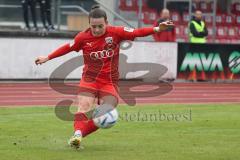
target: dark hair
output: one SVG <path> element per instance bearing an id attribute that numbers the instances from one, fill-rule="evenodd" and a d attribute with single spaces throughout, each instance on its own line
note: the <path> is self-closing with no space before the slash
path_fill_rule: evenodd
<path id="1" fill-rule="evenodd" d="M 89 14 L 89 21 L 91 17 L 92 18 L 104 18 L 105 22 L 107 19 L 107 15 L 105 11 L 99 8 L 101 7 L 98 5 L 93 5 Z"/>

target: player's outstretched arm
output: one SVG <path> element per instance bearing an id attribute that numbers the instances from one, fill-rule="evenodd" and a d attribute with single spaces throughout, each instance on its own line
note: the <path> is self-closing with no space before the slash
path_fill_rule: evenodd
<path id="1" fill-rule="evenodd" d="M 74 50 L 73 46 L 72 48 L 70 44 L 67 44 L 59 48 L 47 56 L 40 56 L 36 58 L 35 63 L 37 65 L 45 63 L 50 60 L 64 55 Z"/>
<path id="2" fill-rule="evenodd" d="M 117 32 L 120 37 L 122 37 L 122 39 L 127 40 L 132 40 L 137 37 L 143 37 L 151 35 L 155 33 L 156 33 L 169 29 L 167 28 L 171 28 L 175 26 L 174 25 L 172 21 L 167 21 L 160 23 L 159 26 L 155 27 L 147 27 L 135 29 L 132 29 L 124 27 L 125 28 L 121 30 L 120 27 L 118 31 L 119 32 Z"/>

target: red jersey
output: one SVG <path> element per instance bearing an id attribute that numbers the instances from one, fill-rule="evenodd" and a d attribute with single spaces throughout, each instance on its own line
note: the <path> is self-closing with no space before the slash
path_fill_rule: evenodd
<path id="1" fill-rule="evenodd" d="M 120 43 L 125 40 L 133 40 L 137 37 L 141 37 L 149 35 L 154 33 L 153 27 L 144 28 L 138 29 L 133 29 L 125 27 L 121 27 L 107 26 L 105 34 L 99 37 L 94 37 L 92 34 L 90 29 L 80 33 L 75 37 L 74 42 L 65 45 L 60 48 L 48 56 L 50 60 L 56 57 L 61 56 L 72 51 L 78 51 L 82 50 L 84 59 L 84 65 L 82 78 L 104 82 L 117 82 L 119 75 L 118 69 L 119 65 L 119 57 Z"/>

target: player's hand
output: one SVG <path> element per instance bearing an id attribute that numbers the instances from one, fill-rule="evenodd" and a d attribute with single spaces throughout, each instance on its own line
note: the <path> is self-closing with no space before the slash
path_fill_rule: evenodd
<path id="1" fill-rule="evenodd" d="M 39 65 L 40 63 L 40 65 L 48 61 L 49 60 L 48 56 L 40 56 L 36 58 L 35 63 L 37 65 Z"/>
<path id="2" fill-rule="evenodd" d="M 174 27 L 174 23 L 170 20 L 166 20 L 168 21 L 165 21 L 159 24 L 159 30 L 162 31 L 166 30 L 170 28 L 173 28 Z"/>

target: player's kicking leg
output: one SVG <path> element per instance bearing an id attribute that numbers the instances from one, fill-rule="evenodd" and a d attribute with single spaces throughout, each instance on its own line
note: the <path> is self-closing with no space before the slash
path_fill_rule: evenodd
<path id="1" fill-rule="evenodd" d="M 74 124 L 74 128 L 75 132 L 73 137 L 70 139 L 69 144 L 73 147 L 77 149 L 79 148 L 83 137 L 84 137 L 92 133 L 98 129 L 98 128 L 91 116 L 92 116 L 91 111 L 95 108 L 96 98 L 96 90 L 92 90 L 88 88 L 82 88 L 83 92 L 82 91 L 78 97 L 78 107 L 79 105 L 78 111 L 75 115 Z M 105 86 L 101 88 L 106 91 L 98 91 L 98 97 L 99 95 L 101 105 L 99 106 L 101 107 L 102 104 L 106 104 L 110 105 L 114 108 L 113 109 L 117 106 L 118 102 L 117 93 L 114 87 L 115 86 L 109 85 L 110 86 L 105 85 Z M 88 92 L 85 91 L 87 90 Z"/>
<path id="2" fill-rule="evenodd" d="M 78 111 L 75 115 L 74 124 L 74 135 L 70 138 L 69 143 L 70 146 L 77 149 L 79 148 L 82 140 L 82 137 L 86 136 L 89 132 L 92 132 L 98 129 L 97 128 L 89 118 L 88 120 L 87 113 L 93 109 L 95 101 L 95 94 L 85 92 L 78 95 Z"/>

